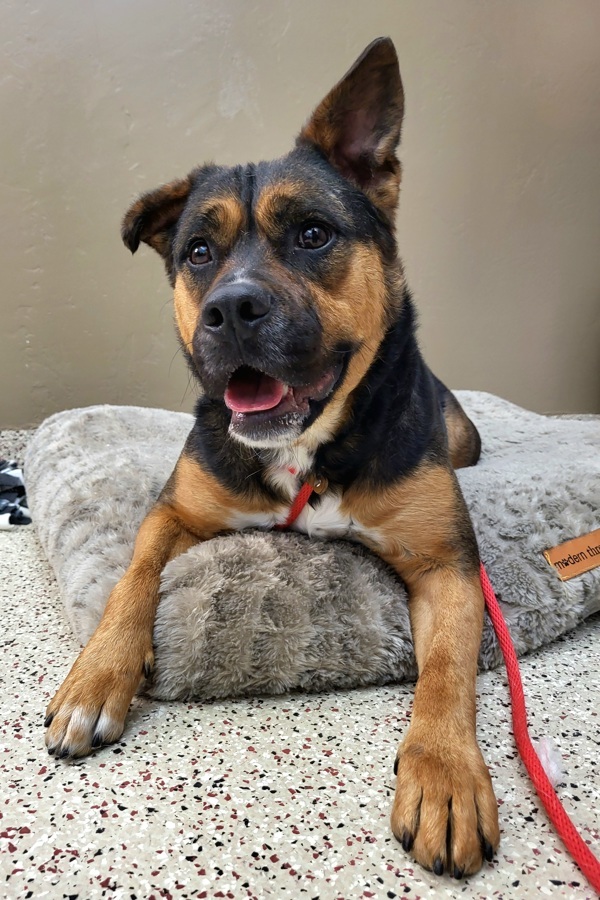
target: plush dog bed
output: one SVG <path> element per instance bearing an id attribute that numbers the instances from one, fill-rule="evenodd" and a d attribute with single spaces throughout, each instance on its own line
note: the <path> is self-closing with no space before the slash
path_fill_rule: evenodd
<path id="1" fill-rule="evenodd" d="M 191 549 L 166 567 L 155 629 L 156 671 L 145 691 L 156 698 L 211 698 L 259 693 L 279 693 L 295 689 L 318 690 L 402 681 L 416 675 L 404 587 L 385 564 L 361 547 L 347 542 L 317 542 L 294 533 L 253 532 L 219 537 Z M 457 394 L 482 434 L 483 454 L 478 466 L 458 471 L 484 559 L 520 655 L 552 640 L 600 608 L 600 567 L 563 584 L 544 558 L 542 550 L 600 527 L 600 417 L 545 417 L 524 410 L 486 393 L 461 392 Z M 85 644 L 96 627 L 110 591 L 128 565 L 137 528 L 173 468 L 193 419 L 185 414 L 132 407 L 99 406 L 62 412 L 45 421 L 29 443 L 25 468 L 29 504 L 40 540 L 56 574 L 68 616 L 78 639 Z M 501 657 L 490 623 L 486 621 L 479 662 L 482 668 L 496 667 Z"/>

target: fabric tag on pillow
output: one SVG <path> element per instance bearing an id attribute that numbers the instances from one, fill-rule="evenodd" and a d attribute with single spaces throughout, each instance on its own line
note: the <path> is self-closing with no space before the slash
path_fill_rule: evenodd
<path id="1" fill-rule="evenodd" d="M 544 555 L 549 564 L 553 567 L 561 580 L 565 581 L 600 566 L 600 528 L 594 531 L 544 551 Z"/>

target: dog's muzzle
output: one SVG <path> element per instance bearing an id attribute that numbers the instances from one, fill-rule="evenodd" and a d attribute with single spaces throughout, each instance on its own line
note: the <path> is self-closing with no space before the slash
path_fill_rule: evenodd
<path id="1" fill-rule="evenodd" d="M 205 299 L 193 344 L 193 360 L 206 393 L 210 398 L 222 400 L 230 412 L 230 434 L 244 442 L 258 446 L 286 443 L 298 436 L 323 409 L 343 376 L 348 355 L 341 350 L 325 351 L 323 341 L 323 330 L 315 311 L 308 303 L 301 304 L 289 297 L 278 296 L 253 279 L 219 284 Z"/>

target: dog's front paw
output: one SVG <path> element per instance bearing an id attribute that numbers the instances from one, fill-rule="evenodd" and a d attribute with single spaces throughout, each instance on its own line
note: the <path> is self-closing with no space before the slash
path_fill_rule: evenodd
<path id="1" fill-rule="evenodd" d="M 446 871 L 457 878 L 476 872 L 481 866 L 484 857 L 490 862 L 499 843 L 498 811 L 490 776 L 475 740 L 445 740 L 441 749 L 439 739 L 434 743 L 414 737 L 409 733 L 401 747 L 396 761 L 397 781 L 391 824 L 394 835 L 421 865 L 439 875 Z"/>
<path id="2" fill-rule="evenodd" d="M 45 723 L 46 731 L 45 743 L 50 754 L 61 759 L 82 757 L 105 744 L 115 742 L 122 734 L 128 709 L 141 678 L 150 674 L 153 664 L 152 647 L 142 647 L 134 641 L 103 639 L 97 633 L 80 655 L 60 689 L 47 707 Z"/>

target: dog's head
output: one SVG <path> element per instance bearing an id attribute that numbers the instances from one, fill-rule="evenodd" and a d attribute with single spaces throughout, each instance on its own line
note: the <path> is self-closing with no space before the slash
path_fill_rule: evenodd
<path id="1" fill-rule="evenodd" d="M 142 196 L 127 212 L 122 227 L 123 240 L 133 253 L 143 240 L 163 257 L 174 291 L 175 317 L 183 349 L 208 398 L 224 402 L 231 412 L 230 434 L 245 443 L 260 447 L 294 443 L 302 435 L 312 433 L 328 438 L 341 418 L 348 397 L 367 372 L 400 301 L 394 227 L 401 168 L 396 156 L 403 113 L 403 94 L 396 53 L 390 39 L 374 41 L 314 111 L 289 154 L 275 161 L 229 168 L 206 164 L 185 177 Z"/>

